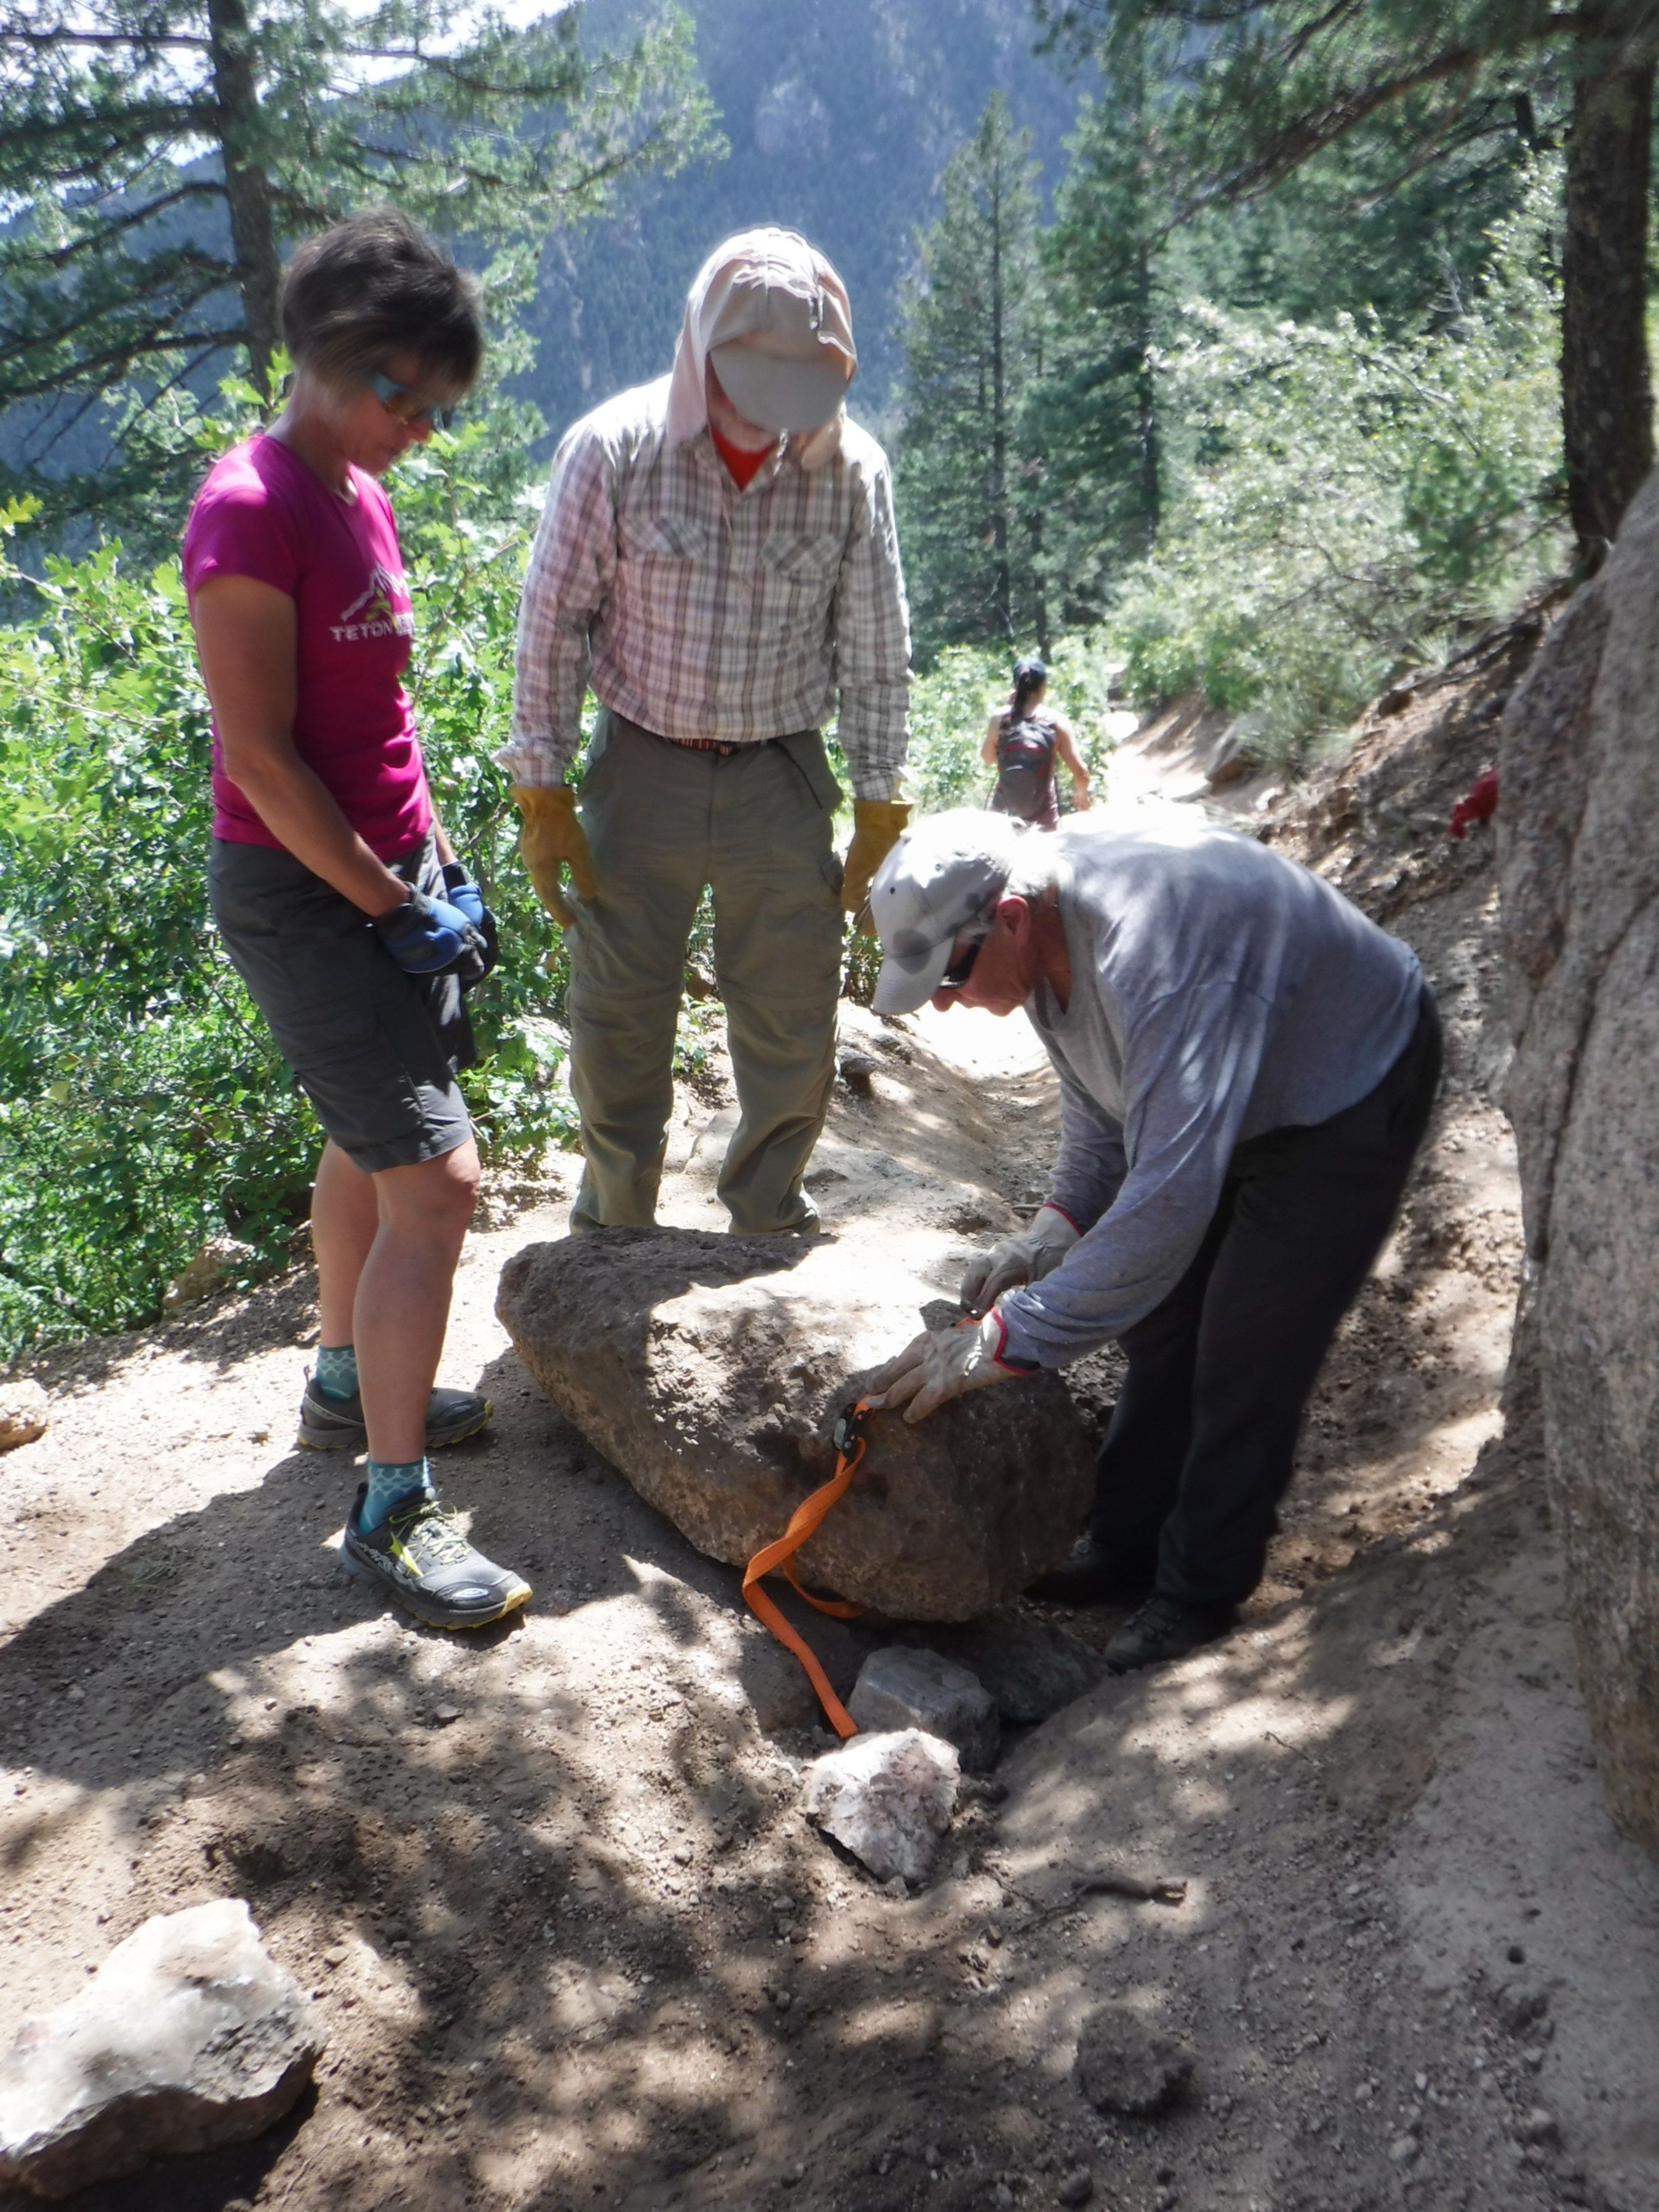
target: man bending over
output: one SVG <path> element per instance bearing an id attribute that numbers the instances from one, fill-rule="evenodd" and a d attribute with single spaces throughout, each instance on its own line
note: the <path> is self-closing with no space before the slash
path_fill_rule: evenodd
<path id="1" fill-rule="evenodd" d="M 1028 1228 L 981 1258 L 962 1285 L 971 1322 L 921 1334 L 876 1379 L 884 1403 L 918 1420 L 949 1398 L 1120 1341 L 1129 1373 L 1101 1452 L 1090 1529 L 1034 1593 L 1074 1604 L 1145 1599 L 1105 1653 L 1117 1673 L 1168 1661 L 1225 1632 L 1261 1577 L 1308 1396 L 1333 1335 L 1389 1231 L 1439 1081 L 1438 1012 L 1415 957 L 1310 872 L 1245 837 L 1206 828 L 1115 832 L 1076 823 L 1037 837 L 995 816 L 963 810 L 930 817 L 906 831 L 878 873 L 871 902 L 885 956 L 873 1008 L 896 1015 L 923 1005 L 1026 1011 L 1060 1078 L 1061 1135 L 1050 1196 Z"/>

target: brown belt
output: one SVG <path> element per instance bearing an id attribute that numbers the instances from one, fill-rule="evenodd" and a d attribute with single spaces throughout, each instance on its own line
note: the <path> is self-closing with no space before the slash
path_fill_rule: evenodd
<path id="1" fill-rule="evenodd" d="M 680 749 L 708 751 L 725 758 L 737 752 L 751 750 L 781 741 L 777 737 L 735 743 L 721 740 L 674 738 L 647 729 L 611 708 L 605 711 L 614 722 L 639 734 Z"/>
<path id="2" fill-rule="evenodd" d="M 723 757 L 759 744 L 769 744 L 775 740 L 751 740 L 742 744 L 706 739 L 684 739 L 665 736 L 661 740 L 682 749 L 711 751 Z"/>

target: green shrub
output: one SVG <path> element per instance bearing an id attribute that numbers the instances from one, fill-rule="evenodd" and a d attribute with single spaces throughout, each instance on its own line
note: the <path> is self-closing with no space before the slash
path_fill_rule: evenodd
<path id="1" fill-rule="evenodd" d="M 210 825 L 210 726 L 176 562 L 136 572 L 109 543 L 79 562 L 53 558 L 38 581 L 5 564 L 0 586 L 33 609 L 0 629 L 0 1358 L 32 1342 L 131 1326 L 155 1316 L 166 1283 L 214 1231 L 229 1228 L 252 1249 L 252 1271 L 291 1256 L 321 1138 L 213 932 L 204 893 Z M 487 1156 L 523 1161 L 574 1135 L 574 1113 L 559 1076 L 563 951 L 513 854 L 517 823 L 502 775 L 489 762 L 510 716 L 513 632 L 530 522 L 509 439 L 482 422 L 411 456 L 392 484 L 418 626 L 410 679 L 435 798 L 456 848 L 477 875 L 501 927 L 501 963 L 470 1000 L 485 1060 L 463 1080 Z"/>
<path id="2" fill-rule="evenodd" d="M 1194 689 L 1247 720 L 1259 755 L 1283 760 L 1352 713 L 1405 664 L 1421 659 L 1429 632 L 1467 627 L 1503 611 L 1561 561 L 1558 312 L 1547 244 L 1557 180 L 1541 167 L 1523 209 L 1496 233 L 1484 280 L 1455 316 L 1416 336 L 1391 340 L 1375 318 L 1341 314 L 1328 325 L 1254 322 L 1198 301 L 1185 310 L 1186 336 L 1157 363 L 1172 437 L 1174 489 L 1153 551 L 1123 578 L 1109 624 L 1137 697 L 1149 704 Z"/>

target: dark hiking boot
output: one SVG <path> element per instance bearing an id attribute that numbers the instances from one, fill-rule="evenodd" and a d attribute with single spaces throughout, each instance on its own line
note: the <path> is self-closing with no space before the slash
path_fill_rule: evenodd
<path id="1" fill-rule="evenodd" d="M 455 1514 L 425 1491 L 416 1493 L 370 1532 L 362 1530 L 360 1516 L 367 1494 L 367 1484 L 359 1486 L 340 1546 L 343 1565 L 356 1578 L 378 1584 L 423 1622 L 445 1629 L 465 1630 L 487 1626 L 528 1601 L 532 1591 L 522 1577 L 490 1562 L 470 1545 Z"/>
<path id="2" fill-rule="evenodd" d="M 1076 1607 L 1105 1604 L 1135 1604 L 1144 1598 L 1153 1586 L 1156 1572 L 1156 1555 L 1101 1543 L 1087 1533 L 1078 1540 L 1064 1560 L 1039 1577 L 1029 1588 L 1025 1595 L 1043 1601 Z"/>
<path id="3" fill-rule="evenodd" d="M 1155 1592 L 1109 1642 L 1103 1655 L 1109 1671 L 1120 1674 L 1171 1662 L 1226 1634 L 1235 1625 L 1238 1615 L 1236 1606 L 1194 1606 Z"/>
<path id="4" fill-rule="evenodd" d="M 313 1376 L 308 1376 L 300 1413 L 298 1442 L 313 1449 L 362 1453 L 368 1449 L 368 1437 L 360 1393 L 343 1401 L 322 1392 Z M 463 1441 L 480 1432 L 493 1419 L 493 1403 L 481 1394 L 447 1389 L 434 1389 L 428 1407 L 424 1444 L 427 1452 Z"/>

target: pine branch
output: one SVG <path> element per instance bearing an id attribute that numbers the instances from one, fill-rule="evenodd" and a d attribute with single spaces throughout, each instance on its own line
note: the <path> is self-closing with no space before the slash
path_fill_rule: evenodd
<path id="1" fill-rule="evenodd" d="M 68 46 L 123 49 L 139 48 L 147 52 L 160 52 L 173 49 L 207 49 L 210 42 L 204 37 L 191 33 L 149 31 L 108 32 L 60 28 L 36 32 L 15 23 L 0 22 L 0 46 L 13 45 L 49 52 Z"/>
<path id="2" fill-rule="evenodd" d="M 70 241 L 47 248 L 19 247 L 10 259 L 14 266 L 60 270 L 85 254 L 100 250 L 118 236 L 149 222 L 169 207 L 196 198 L 223 198 L 224 188 L 222 183 L 191 179 L 138 208 L 105 220 L 100 226 Z"/>

